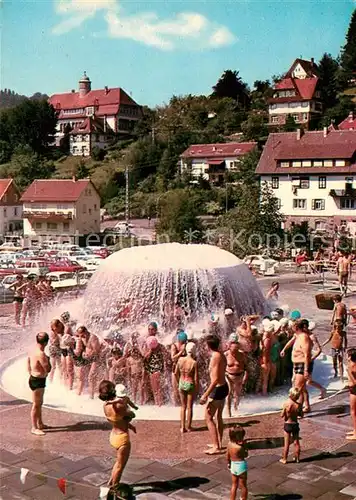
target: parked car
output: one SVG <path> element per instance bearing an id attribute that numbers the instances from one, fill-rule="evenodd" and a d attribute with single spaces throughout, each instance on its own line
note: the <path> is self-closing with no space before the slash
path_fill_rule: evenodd
<path id="1" fill-rule="evenodd" d="M 56 290 L 60 289 L 61 290 L 65 288 L 72 289 L 78 286 L 78 280 L 76 274 L 72 272 L 64 272 L 59 271 L 55 272 L 51 272 L 46 275 L 46 278 L 51 280 L 51 286 Z"/>
<path id="2" fill-rule="evenodd" d="M 82 266 L 76 261 L 72 261 L 68 259 L 54 259 L 52 260 L 48 260 L 47 263 L 49 271 L 50 272 L 62 271 L 65 272 L 79 272 L 84 270 L 86 269 Z"/>
<path id="3" fill-rule="evenodd" d="M 12 275 L 5 276 L 5 277 L 1 279 L 0 287 L 1 286 L 8 288 L 17 280 L 17 276 L 16 274 L 12 274 Z"/>
<path id="4" fill-rule="evenodd" d="M 48 266 L 47 261 L 43 259 L 28 259 L 24 258 L 19 260 L 16 264 L 16 271 L 24 271 L 28 274 L 43 275 L 47 274 L 50 270 Z"/>

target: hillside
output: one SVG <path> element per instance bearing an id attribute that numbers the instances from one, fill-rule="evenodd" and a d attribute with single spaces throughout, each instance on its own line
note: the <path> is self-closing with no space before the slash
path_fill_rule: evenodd
<path id="1" fill-rule="evenodd" d="M 0 91 L 0 109 L 12 108 L 18 105 L 27 99 L 33 100 L 48 99 L 48 95 L 37 92 L 31 96 L 27 96 L 19 94 L 10 89 L 5 89 Z"/>

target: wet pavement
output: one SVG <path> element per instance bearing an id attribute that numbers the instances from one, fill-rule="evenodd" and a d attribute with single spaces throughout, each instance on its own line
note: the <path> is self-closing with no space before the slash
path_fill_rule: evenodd
<path id="1" fill-rule="evenodd" d="M 104 419 L 61 412 L 55 409 L 44 409 L 44 419 L 51 427 L 44 438 L 29 434 L 30 404 L 0 391 L 0 414 L 1 432 L 0 455 L 0 500 L 14 500 L 99 499 L 100 486 L 105 486 L 114 460 L 114 453 L 108 442 L 110 428 Z M 301 420 L 301 463 L 279 464 L 283 442 L 283 426 L 281 418 L 276 414 L 240 418 L 226 421 L 226 427 L 236 422 L 245 427 L 249 450 L 249 465 L 248 482 L 251 499 L 302 499 L 341 500 L 356 499 L 356 444 L 345 440 L 346 433 L 350 428 L 348 393 L 344 391 L 314 405 L 311 414 Z M 140 500 L 187 499 L 228 499 L 231 479 L 224 456 L 206 456 L 203 452 L 209 440 L 204 422 L 195 422 L 196 431 L 182 436 L 179 431 L 179 423 L 166 421 L 137 421 L 137 435 L 132 435 L 132 453 L 122 481 L 131 485 L 135 496 Z M 330 312 L 316 309 L 314 296 L 317 287 L 283 277 L 281 291 L 281 303 L 293 304 L 293 308 L 298 308 L 308 317 L 318 323 L 318 335 L 322 341 L 329 333 Z M 0 312 L 0 325 L 1 358 L 3 362 L 14 353 L 14 342 L 23 336 L 23 332 L 13 333 L 7 326 L 10 307 L 4 307 Z M 59 478 L 66 479 L 66 494 L 60 491 L 56 483 Z M 355 345 L 356 337 L 352 326 L 349 330 L 349 345 Z M 24 468 L 30 470 L 23 485 L 20 479 L 20 472 Z M 263 289 L 268 286 L 270 279 L 264 279 L 260 282 Z M 347 301 L 352 304 L 353 296 Z"/>

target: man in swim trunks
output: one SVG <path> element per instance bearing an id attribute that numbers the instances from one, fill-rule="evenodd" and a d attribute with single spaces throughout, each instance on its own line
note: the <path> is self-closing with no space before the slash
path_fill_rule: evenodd
<path id="1" fill-rule="evenodd" d="M 206 404 L 205 418 L 209 432 L 213 442 L 211 449 L 205 451 L 206 454 L 212 455 L 221 453 L 222 449 L 223 425 L 223 420 L 222 416 L 226 397 L 229 395 L 229 388 L 225 379 L 225 375 L 227 364 L 226 358 L 223 353 L 219 351 L 220 343 L 220 339 L 216 336 L 210 335 L 205 339 L 211 355 L 209 367 L 210 383 L 207 389 L 200 399 L 200 404 Z M 215 413 L 217 416 L 217 423 L 214 422 Z"/>
<path id="2" fill-rule="evenodd" d="M 241 394 L 243 387 L 247 380 L 246 361 L 246 354 L 240 350 L 238 335 L 236 333 L 232 333 L 229 337 L 229 349 L 224 353 L 227 362 L 226 377 L 229 387 L 229 394 L 227 398 L 228 417 L 232 417 L 231 411 L 232 401 L 234 398 L 234 410 L 237 412 Z"/>
<path id="3" fill-rule="evenodd" d="M 356 349 L 353 348 L 348 350 L 348 362 L 347 369 L 349 386 L 350 402 L 350 410 L 353 428 L 353 430 L 348 433 L 346 439 L 349 440 L 356 441 Z"/>
<path id="4" fill-rule="evenodd" d="M 96 335 L 89 332 L 86 327 L 82 325 L 76 331 L 78 339 L 74 351 L 74 365 L 79 368 L 78 373 L 79 377 L 78 392 L 78 396 L 82 392 L 84 384 L 86 372 L 85 368 L 89 367 L 88 377 L 89 391 L 91 399 L 94 399 L 94 395 L 96 390 L 98 366 L 99 354 L 101 348 L 99 339 Z"/>
<path id="5" fill-rule="evenodd" d="M 324 346 L 330 342 L 331 342 L 331 353 L 333 361 L 334 373 L 334 378 L 337 378 L 339 373 L 342 383 L 343 381 L 343 353 L 347 348 L 347 336 L 346 332 L 343 327 L 342 321 L 339 319 L 334 321 L 334 325 L 329 338 L 322 344 Z"/>
<path id="6" fill-rule="evenodd" d="M 311 359 L 312 353 L 312 348 L 313 344 L 307 331 L 309 324 L 308 320 L 304 319 L 297 320 L 294 325 L 295 339 L 292 352 L 292 359 L 294 371 L 294 387 L 298 389 L 301 395 L 301 404 L 305 401 L 306 405 L 309 405 L 308 401 L 309 401 L 306 385 L 307 382 L 310 377 L 312 369 Z"/>
<path id="7" fill-rule="evenodd" d="M 10 290 L 14 290 L 14 310 L 15 322 L 17 326 L 20 326 L 21 314 L 23 305 L 24 297 L 24 291 L 22 287 L 24 283 L 24 279 L 22 274 L 18 274 L 16 278 L 16 281 L 11 285 L 9 287 Z"/>
<path id="8" fill-rule="evenodd" d="M 346 326 L 347 322 L 347 309 L 346 304 L 342 302 L 342 298 L 340 294 L 336 294 L 333 299 L 334 303 L 335 304 L 331 321 L 331 325 L 333 325 L 336 320 L 340 320 L 341 321 L 343 326 Z"/>
<path id="9" fill-rule="evenodd" d="M 49 337 L 47 333 L 41 332 L 36 335 L 36 347 L 30 354 L 27 361 L 29 377 L 29 385 L 32 392 L 32 399 L 31 420 L 32 424 L 31 433 L 38 436 L 42 436 L 45 435 L 44 430 L 46 428 L 42 420 L 42 409 L 43 399 L 46 383 L 46 378 L 51 370 L 50 360 L 44 351 L 49 341 Z"/>
<path id="10" fill-rule="evenodd" d="M 350 256 L 348 252 L 342 252 L 342 256 L 338 259 L 337 264 L 337 271 L 339 279 L 340 289 L 341 293 L 343 293 L 346 297 L 348 283 L 348 279 L 350 272 L 350 268 L 352 257 L 353 256 Z"/>

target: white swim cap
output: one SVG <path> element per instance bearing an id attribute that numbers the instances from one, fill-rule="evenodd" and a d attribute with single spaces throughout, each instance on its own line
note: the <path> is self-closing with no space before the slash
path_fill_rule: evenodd
<path id="1" fill-rule="evenodd" d="M 309 321 L 308 331 L 309 329 L 309 331 L 313 331 L 315 329 L 316 325 L 316 323 L 312 321 Z"/>
<path id="2" fill-rule="evenodd" d="M 233 315 L 233 310 L 230 308 L 226 308 L 224 312 L 225 316 Z"/>
<path id="3" fill-rule="evenodd" d="M 186 353 L 194 356 L 196 353 L 196 344 L 193 342 L 188 342 L 185 347 Z"/>
<path id="4" fill-rule="evenodd" d="M 270 314 L 270 315 L 273 321 L 274 320 L 275 320 L 279 318 L 280 316 L 280 314 L 276 311 L 272 311 Z"/>
<path id="5" fill-rule="evenodd" d="M 289 319 L 287 318 L 282 318 L 279 322 L 280 326 L 283 327 L 287 326 L 289 322 Z"/>
<path id="6" fill-rule="evenodd" d="M 273 324 L 275 332 L 276 330 L 277 332 L 280 327 L 281 326 L 279 321 L 275 319 L 274 319 L 270 322 Z"/>
<path id="7" fill-rule="evenodd" d="M 266 328 L 270 325 L 271 321 L 267 318 L 266 318 L 262 320 L 262 325 L 265 329 Z"/>
<path id="8" fill-rule="evenodd" d="M 117 384 L 115 387 L 116 396 L 120 398 L 120 397 L 124 397 L 128 394 L 127 393 L 125 386 L 122 384 Z"/>

